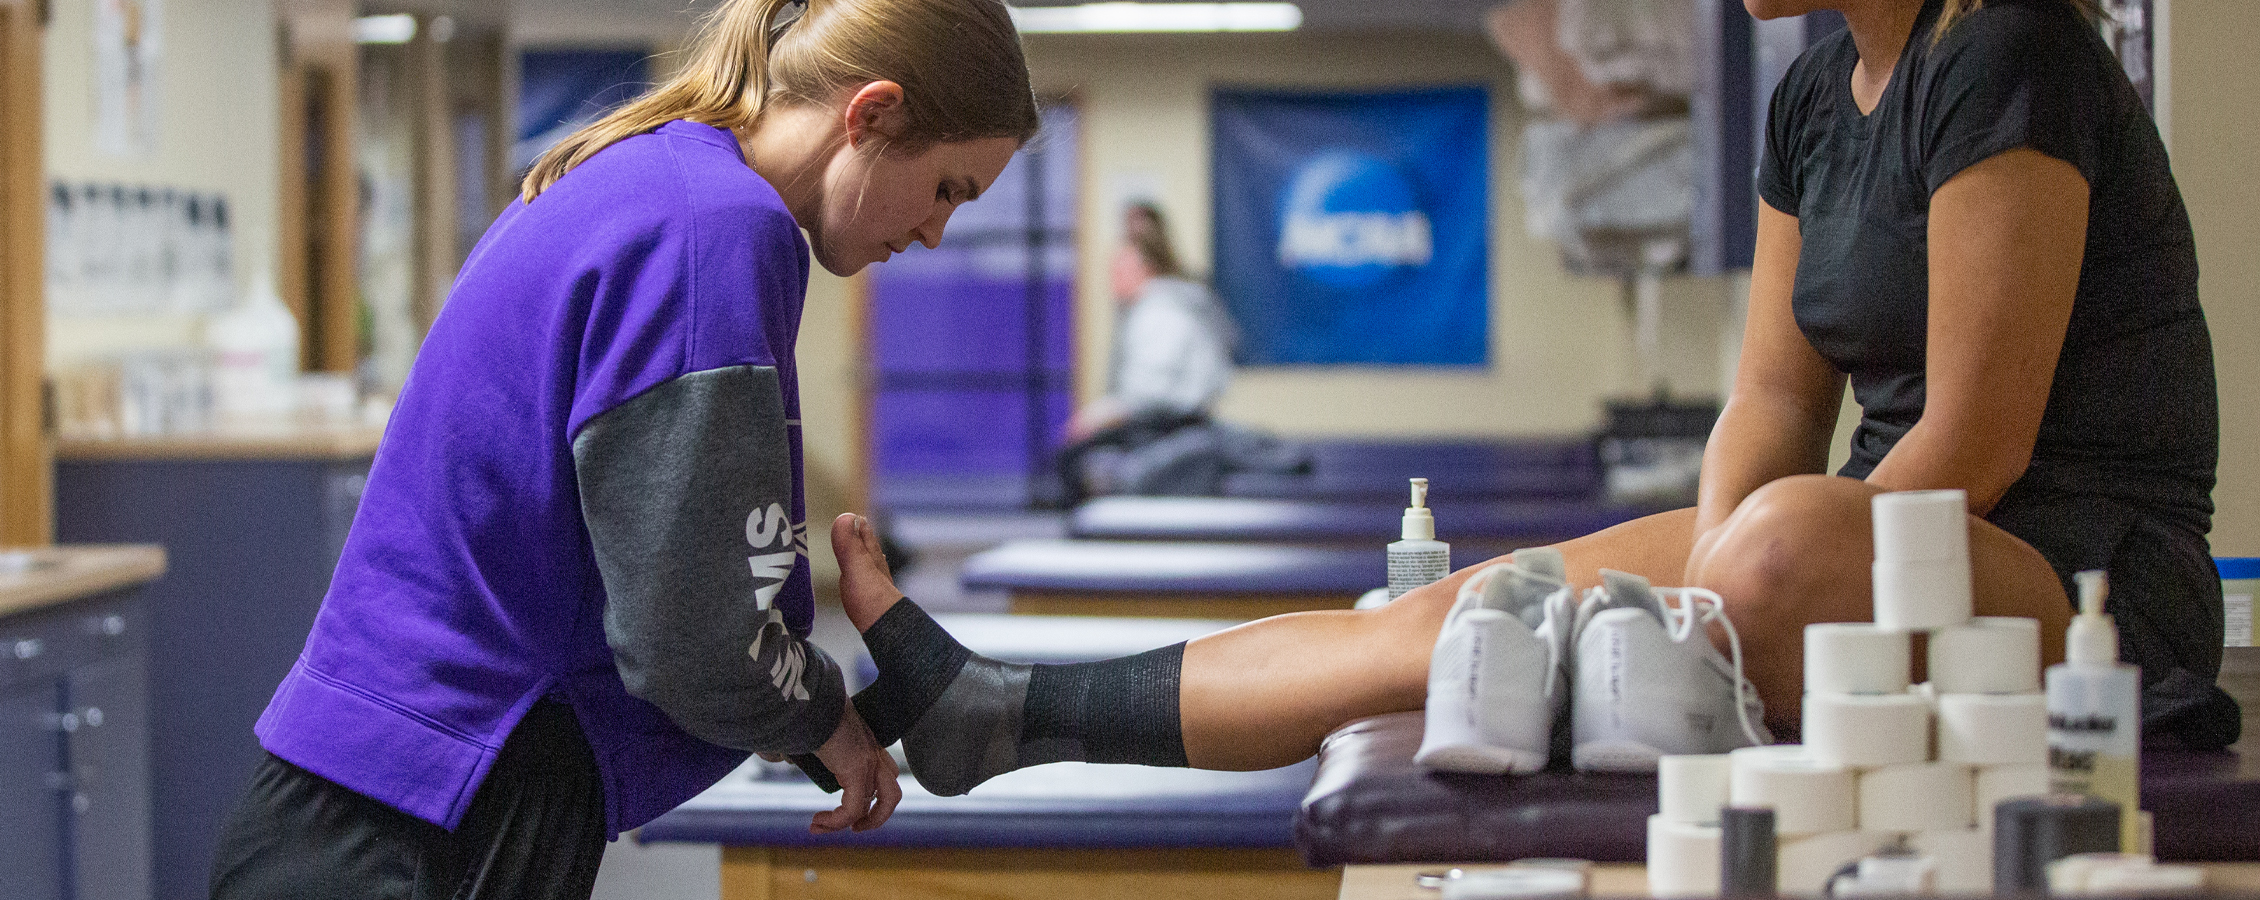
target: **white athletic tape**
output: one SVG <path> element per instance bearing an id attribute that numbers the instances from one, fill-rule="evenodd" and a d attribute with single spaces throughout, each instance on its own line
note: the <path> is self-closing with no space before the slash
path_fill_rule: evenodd
<path id="1" fill-rule="evenodd" d="M 1784 745 L 1738 749 L 1730 753 L 1730 801 L 1737 806 L 1763 806 L 1775 809 L 1777 834 L 1785 836 L 1852 830 L 1856 824 L 1856 776 L 1852 770 L 1815 759 L 1802 746 Z"/>
<path id="2" fill-rule="evenodd" d="M 1883 629 L 1872 623 L 1819 623 L 1807 625 L 1804 634 L 1804 689 L 1806 693 L 1852 694 L 1885 694 L 1905 692 L 1909 686 L 1910 638 L 1906 632 Z"/>
<path id="3" fill-rule="evenodd" d="M 2045 763 L 2047 751 L 2047 718 L 2044 695 L 2036 693 L 2018 694 L 1940 694 L 1938 701 L 1938 758 L 1942 761 L 1985 766 Z"/>
<path id="4" fill-rule="evenodd" d="M 1883 695 L 1807 694 L 1803 701 L 1803 736 L 1806 746 L 1817 760 L 1839 766 L 1865 768 L 1924 761 L 1929 758 L 1931 709 L 1922 697 L 1909 693 Z"/>
<path id="5" fill-rule="evenodd" d="M 1948 763 L 1923 762 L 1886 766 L 1862 771 L 1858 777 L 1858 817 L 1860 830 L 1874 832 L 1912 832 L 1972 829 L 1974 777 L 1970 767 Z"/>

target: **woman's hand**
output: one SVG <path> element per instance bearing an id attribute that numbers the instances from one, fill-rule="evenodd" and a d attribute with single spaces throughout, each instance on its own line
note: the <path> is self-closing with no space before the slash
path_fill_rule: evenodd
<path id="1" fill-rule="evenodd" d="M 814 815 L 811 822 L 811 833 L 832 833 L 849 828 L 859 832 L 877 828 L 889 818 L 902 797 L 897 766 L 885 749 L 879 746 L 852 704 L 847 704 L 835 733 L 814 753 L 838 780 L 842 790 L 840 807 Z"/>

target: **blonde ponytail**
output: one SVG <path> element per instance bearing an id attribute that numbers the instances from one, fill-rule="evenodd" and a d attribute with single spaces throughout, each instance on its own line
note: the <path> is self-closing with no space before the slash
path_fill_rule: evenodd
<path id="1" fill-rule="evenodd" d="M 520 195 L 527 203 L 593 154 L 623 139 L 655 130 L 670 120 L 690 119 L 733 131 L 757 119 L 768 90 L 768 62 L 775 33 L 771 26 L 778 14 L 795 0 L 730 0 L 706 16 L 684 67 L 661 85 L 567 137 L 541 155 L 525 177 Z"/>
<path id="2" fill-rule="evenodd" d="M 904 89 L 904 133 L 889 143 L 894 149 L 914 151 L 938 142 L 1009 136 L 1025 143 L 1037 130 L 1036 108 L 1019 39 L 1002 0 L 748 0 L 726 0 L 704 19 L 681 70 L 646 94 L 586 126 L 545 152 L 525 176 L 520 196 L 529 203 L 582 162 L 615 142 L 654 130 L 670 121 L 685 119 L 736 132 L 753 125 L 771 102 L 825 104 L 842 91 L 875 81 L 894 81 Z M 797 18 L 780 23 L 779 16 L 791 5 L 806 5 Z"/>

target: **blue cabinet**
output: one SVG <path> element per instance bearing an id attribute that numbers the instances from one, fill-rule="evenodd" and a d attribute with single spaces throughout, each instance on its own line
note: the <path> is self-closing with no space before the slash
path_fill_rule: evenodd
<path id="1" fill-rule="evenodd" d="M 167 575 L 146 589 L 151 618 L 148 639 L 150 791 L 159 828 L 147 839 L 141 871 L 154 872 L 155 896 L 168 900 L 199 900 L 207 896 L 215 841 L 264 753 L 253 732 L 254 724 L 300 652 L 335 568 L 370 468 L 368 453 L 310 458 L 61 458 L 56 465 L 57 539 L 68 543 L 148 543 L 166 547 Z M 120 847 L 121 865 L 133 854 Z M 103 689 L 91 680 L 82 690 Z"/>
<path id="2" fill-rule="evenodd" d="M 144 616 L 137 592 L 130 589 L 0 620 L 0 849 L 0 897 L 27 900 L 147 900 L 152 896 L 150 870 L 151 815 Z"/>

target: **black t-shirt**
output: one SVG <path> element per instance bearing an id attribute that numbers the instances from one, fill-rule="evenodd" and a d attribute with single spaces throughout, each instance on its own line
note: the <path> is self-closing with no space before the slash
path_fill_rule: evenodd
<path id="1" fill-rule="evenodd" d="M 2204 536 L 2210 527 L 2218 440 L 2216 388 L 2209 335 L 2199 302 L 2193 235 L 2156 128 L 2110 51 L 2064 0 L 1989 0 L 1931 43 L 1940 0 L 1923 9 L 1877 107 L 1863 117 L 1849 88 L 1858 53 L 1847 32 L 1824 40 L 1799 57 L 1773 96 L 1758 184 L 1764 202 L 1797 218 L 1802 242 L 1791 302 L 1798 327 L 1819 353 L 1847 376 L 1864 413 L 1841 475 L 1865 478 L 1923 413 L 1928 305 L 1927 226 L 1929 199 L 1940 186 L 1967 167 L 2010 149 L 2029 148 L 2073 164 L 2091 189 L 2086 245 L 2072 313 L 2031 462 L 1987 518 L 2039 550 L 2066 583 L 2077 569 L 2108 568 L 2113 578 L 2108 608 L 2119 620 L 2122 657 L 2144 668 L 2144 732 L 2204 747 L 2226 746 L 2238 735 L 2238 710 L 2213 683 L 2221 661 L 2222 608 L 2219 582 Z"/>
<path id="2" fill-rule="evenodd" d="M 1864 478 L 1923 413 L 1927 310 L 1927 218 L 1930 195 L 1955 174 L 2000 152 L 2027 147 L 2070 163 L 2086 178 L 2091 194 L 2085 253 L 2075 301 L 2030 468 L 2008 500 L 2036 491 L 2101 494 L 2202 533 L 2209 530 L 2217 449 L 2217 401 L 2209 337 L 2199 303 L 2193 236 L 2157 129 L 2108 48 L 2063 0 L 1993 0 L 1958 21 L 1934 47 L 1930 35 L 1941 3 L 1930 0 L 1918 21 L 1877 107 L 1863 117 L 1849 88 L 1858 53 L 1846 31 L 1823 40 L 1799 58 L 1774 94 L 1758 182 L 1766 203 L 1798 218 L 1802 242 L 1793 295 L 1795 321 L 1818 352 L 1848 376 L 1863 413 L 1844 475 Z"/>

